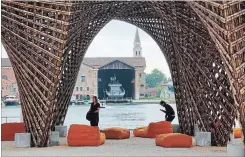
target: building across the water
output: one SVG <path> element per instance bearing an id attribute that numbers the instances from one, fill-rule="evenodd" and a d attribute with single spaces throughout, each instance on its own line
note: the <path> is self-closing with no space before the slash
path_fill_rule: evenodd
<path id="1" fill-rule="evenodd" d="M 18 99 L 18 89 L 14 73 L 12 66 L 9 59 L 7 58 L 2 58 L 1 77 L 1 84 L 2 82 L 1 91 L 1 97 L 4 97 L 8 95 L 13 95 L 17 97 Z"/>
<path id="2" fill-rule="evenodd" d="M 92 96 L 96 95 L 100 99 L 138 99 L 141 97 L 145 97 L 145 85 L 146 87 L 145 78 L 145 74 L 146 62 L 144 57 L 142 57 L 142 50 L 138 30 L 136 30 L 132 57 L 104 57 L 88 58 L 84 58 L 80 68 L 74 90 L 72 97 L 72 100 L 90 99 Z M 3 84 L 2 92 L 2 96 L 8 95 L 13 91 L 12 95 L 18 95 L 18 91 L 14 74 L 13 69 L 10 62 L 8 58 L 2 58 L 2 86 Z M 110 85 L 112 76 L 121 85 Z M 110 87 L 115 86 L 112 88 Z"/>
<path id="3" fill-rule="evenodd" d="M 138 99 L 141 97 L 145 97 L 145 73 L 144 71 L 146 67 L 146 62 L 144 57 L 142 57 L 142 50 L 138 30 L 136 30 L 133 51 L 133 57 L 106 57 L 88 58 L 84 58 L 83 62 L 81 65 L 76 83 L 74 90 L 72 100 L 77 99 L 75 100 L 82 99 L 96 95 L 100 99 Z M 118 85 L 111 85 L 111 78 L 115 78 L 120 86 L 114 87 Z"/>
<path id="4" fill-rule="evenodd" d="M 160 85 L 161 89 L 160 98 L 167 99 L 173 99 L 175 98 L 174 91 L 173 82 L 171 81 L 167 83 L 161 83 Z"/>

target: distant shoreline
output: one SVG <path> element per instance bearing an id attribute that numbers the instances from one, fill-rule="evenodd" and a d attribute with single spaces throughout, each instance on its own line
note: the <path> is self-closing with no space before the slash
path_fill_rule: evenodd
<path id="1" fill-rule="evenodd" d="M 143 104 L 157 104 L 162 100 L 152 100 L 142 99 L 140 100 L 132 100 L 132 103 Z M 174 104 L 177 102 L 174 100 L 163 100 L 167 103 Z"/>
<path id="2" fill-rule="evenodd" d="M 121 101 L 115 102 L 105 102 L 108 100 L 100 100 L 101 103 L 112 104 L 160 104 L 158 103 L 162 100 L 160 98 L 159 100 L 153 99 L 141 99 L 139 100 L 128 100 L 128 102 L 119 102 Z M 176 104 L 176 101 L 174 100 L 163 100 L 167 103 L 172 104 Z"/>

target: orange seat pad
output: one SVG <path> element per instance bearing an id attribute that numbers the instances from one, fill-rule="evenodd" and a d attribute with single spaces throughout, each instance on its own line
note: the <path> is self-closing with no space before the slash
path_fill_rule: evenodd
<path id="1" fill-rule="evenodd" d="M 98 146 L 105 143 L 105 135 L 100 133 L 100 131 L 98 127 L 91 126 L 85 125 L 76 124 L 72 124 L 69 129 L 67 139 L 69 147 L 70 146 Z"/>
<path id="2" fill-rule="evenodd" d="M 130 131 L 128 129 L 117 127 L 110 127 L 112 128 L 108 128 L 101 131 L 102 132 L 105 134 L 107 140 L 108 139 L 125 139 L 130 137 Z"/>
<path id="3" fill-rule="evenodd" d="M 3 123 L 5 124 L 1 124 L 1 141 L 14 141 L 15 139 L 15 133 L 23 133 L 25 132 L 25 128 L 24 123 Z"/>
<path id="4" fill-rule="evenodd" d="M 156 135 L 169 133 L 173 133 L 173 131 L 171 123 L 166 121 L 162 121 L 158 122 L 154 122 L 150 123 L 147 127 L 141 127 L 134 129 L 133 133 L 134 135 L 134 136 L 138 137 L 155 138 L 156 136 Z"/>
<path id="5" fill-rule="evenodd" d="M 171 148 L 190 148 L 192 145 L 192 137 L 184 134 L 178 133 L 171 133 L 167 134 L 161 134 L 156 136 L 155 142 L 157 146 L 159 146 Z"/>
<path id="6" fill-rule="evenodd" d="M 240 128 L 233 128 L 234 139 L 235 138 L 242 138 L 242 129 Z"/>

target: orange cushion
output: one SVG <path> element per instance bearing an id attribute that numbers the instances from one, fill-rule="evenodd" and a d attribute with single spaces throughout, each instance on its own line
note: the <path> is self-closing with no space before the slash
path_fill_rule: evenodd
<path id="1" fill-rule="evenodd" d="M 105 142 L 106 137 L 104 133 L 100 133 L 100 145 L 104 144 Z"/>
<path id="2" fill-rule="evenodd" d="M 113 128 L 108 128 L 101 131 L 102 132 L 105 134 L 107 140 L 108 139 L 122 139 L 129 138 L 130 136 L 130 131 L 124 128 L 116 127 L 111 127 Z"/>
<path id="3" fill-rule="evenodd" d="M 146 137 L 147 130 L 147 126 L 143 126 L 145 127 L 139 127 L 133 130 L 133 135 L 136 137 Z"/>
<path id="4" fill-rule="evenodd" d="M 149 124 L 147 132 L 147 137 L 151 138 L 155 138 L 156 136 L 156 135 L 169 133 L 173 133 L 171 122 L 163 121 L 159 121 L 161 122 L 153 122 Z"/>
<path id="5" fill-rule="evenodd" d="M 233 128 L 234 139 L 235 138 L 242 138 L 242 129 L 240 128 Z"/>
<path id="6" fill-rule="evenodd" d="M 103 144 L 103 141 L 100 140 L 103 140 L 103 134 L 101 135 L 98 127 L 95 127 L 86 125 L 72 124 L 69 129 L 67 139 L 69 147 L 70 146 L 98 146 L 101 144 Z"/>
<path id="7" fill-rule="evenodd" d="M 136 137 L 140 137 L 155 138 L 156 136 L 156 135 L 169 133 L 173 133 L 173 131 L 172 127 L 171 122 L 163 121 L 159 121 L 161 122 L 153 122 L 148 125 L 148 127 L 143 127 L 137 128 L 134 130 L 134 134 Z"/>
<path id="8" fill-rule="evenodd" d="M 192 137 L 184 134 L 178 133 L 168 133 L 170 134 L 165 134 L 157 135 L 155 141 L 155 142 L 157 146 L 168 147 L 179 147 L 190 148 L 192 145 Z"/>
<path id="9" fill-rule="evenodd" d="M 14 141 L 15 139 L 15 133 L 24 133 L 25 131 L 24 123 L 3 123 L 5 124 L 1 124 L 1 141 Z"/>

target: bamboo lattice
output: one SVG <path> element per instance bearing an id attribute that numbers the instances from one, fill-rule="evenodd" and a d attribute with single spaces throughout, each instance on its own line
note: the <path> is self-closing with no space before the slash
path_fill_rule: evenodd
<path id="1" fill-rule="evenodd" d="M 220 146 L 226 145 L 233 125 L 235 117 L 239 117 L 245 134 L 245 43 L 244 38 L 245 22 L 245 3 L 241 1 L 210 2 L 159 1 L 64 1 L 57 2 L 41 1 L 1 1 L 2 5 L 2 30 L 1 35 L 3 44 L 10 58 L 16 77 L 19 89 L 21 104 L 26 130 L 31 133 L 33 145 L 41 147 L 47 146 L 50 132 L 57 125 L 63 125 L 72 93 L 81 63 L 88 47 L 98 32 L 109 22 L 113 19 L 124 21 L 133 24 L 146 32 L 154 39 L 161 49 L 169 65 L 174 85 L 177 108 L 181 132 L 193 136 L 195 123 L 203 131 L 212 131 L 212 144 Z"/>

